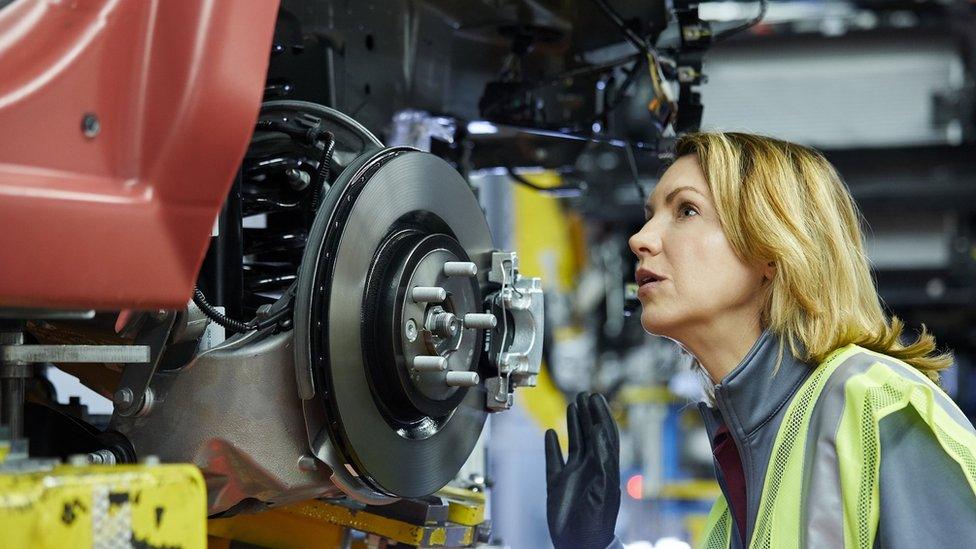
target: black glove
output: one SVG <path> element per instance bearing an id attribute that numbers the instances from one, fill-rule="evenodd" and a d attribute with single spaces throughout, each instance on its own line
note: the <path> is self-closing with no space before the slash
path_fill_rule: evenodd
<path id="1" fill-rule="evenodd" d="M 619 471 L 619 441 L 618 432 L 607 403 L 602 395 L 581 393 L 567 408 L 567 423 L 569 438 L 569 457 L 564 464 L 557 434 L 551 429 L 546 432 L 545 439 L 547 478 L 547 513 L 550 535 L 556 549 L 604 549 L 612 540 L 621 497 Z"/>

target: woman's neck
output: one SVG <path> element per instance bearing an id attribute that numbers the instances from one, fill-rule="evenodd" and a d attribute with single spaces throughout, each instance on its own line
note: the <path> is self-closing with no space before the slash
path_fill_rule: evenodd
<path id="1" fill-rule="evenodd" d="M 729 319 L 724 322 L 712 322 L 709 326 L 691 331 L 677 340 L 685 349 L 696 358 L 714 383 L 718 384 L 737 367 L 762 334 L 762 329 L 757 317 L 753 322 L 741 319 Z"/>

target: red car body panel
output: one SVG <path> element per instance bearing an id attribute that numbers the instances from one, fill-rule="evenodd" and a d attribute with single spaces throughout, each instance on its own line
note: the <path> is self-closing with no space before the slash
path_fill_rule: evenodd
<path id="1" fill-rule="evenodd" d="M 260 107 L 279 2 L 275 0 L 17 0 L 0 12 L 0 307 L 36 307 L 65 309 L 178 308 L 186 305 L 211 236 L 212 228 L 247 147 Z M 83 121 L 88 113 L 96 116 L 101 130 L 93 137 L 83 132 Z"/>

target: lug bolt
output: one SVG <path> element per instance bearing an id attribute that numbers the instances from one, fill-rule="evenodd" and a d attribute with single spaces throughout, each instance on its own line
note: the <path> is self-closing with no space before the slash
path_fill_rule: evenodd
<path id="1" fill-rule="evenodd" d="M 438 287 L 422 287 L 418 286 L 413 288 L 411 292 L 411 296 L 414 302 L 421 303 L 425 303 L 429 302 L 438 303 L 442 302 L 447 298 L 447 293 L 445 289 Z"/>
<path id="2" fill-rule="evenodd" d="M 483 329 L 493 329 L 497 324 L 497 318 L 495 315 L 486 313 L 469 313 L 464 316 L 463 321 L 464 328 Z"/>
<path id="3" fill-rule="evenodd" d="M 455 277 L 459 276 L 470 277 L 477 275 L 478 270 L 476 264 L 472 262 L 445 262 L 443 269 L 444 275 L 450 277 Z"/>
<path id="4" fill-rule="evenodd" d="M 413 359 L 411 366 L 411 369 L 416 372 L 432 372 L 443 371 L 447 369 L 447 362 L 446 358 L 439 356 L 418 356 Z"/>
<path id="5" fill-rule="evenodd" d="M 471 387 L 475 386 L 479 383 L 480 379 L 479 375 L 475 372 L 467 371 L 451 371 L 446 373 L 445 379 L 448 386 L 457 387 Z"/>

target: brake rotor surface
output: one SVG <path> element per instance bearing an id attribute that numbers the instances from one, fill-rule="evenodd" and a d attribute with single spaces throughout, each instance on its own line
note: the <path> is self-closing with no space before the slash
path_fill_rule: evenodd
<path id="1" fill-rule="evenodd" d="M 302 364 L 308 364 L 315 395 L 326 417 L 318 421 L 342 463 L 329 463 L 332 468 L 343 467 L 379 494 L 410 498 L 432 493 L 451 480 L 468 457 L 480 435 L 486 417 L 484 388 L 438 385 L 441 373 L 409 374 L 408 363 L 417 353 L 446 353 L 450 370 L 478 372 L 484 337 L 479 330 L 463 329 L 463 335 L 433 340 L 424 327 L 421 310 L 409 297 L 410 284 L 436 276 L 431 265 L 446 261 L 475 262 L 480 269 L 477 277 L 450 280 L 437 274 L 450 297 L 426 310 L 430 314 L 481 312 L 481 291 L 486 281 L 484 259 L 493 248 L 485 217 L 467 182 L 446 162 L 430 154 L 404 148 L 387 148 L 363 154 L 340 175 L 318 213 L 303 258 L 296 298 L 296 359 L 301 377 Z M 427 347 L 403 338 L 403 324 L 415 320 Z M 320 433 L 308 433 L 313 447 L 327 438 Z"/>

